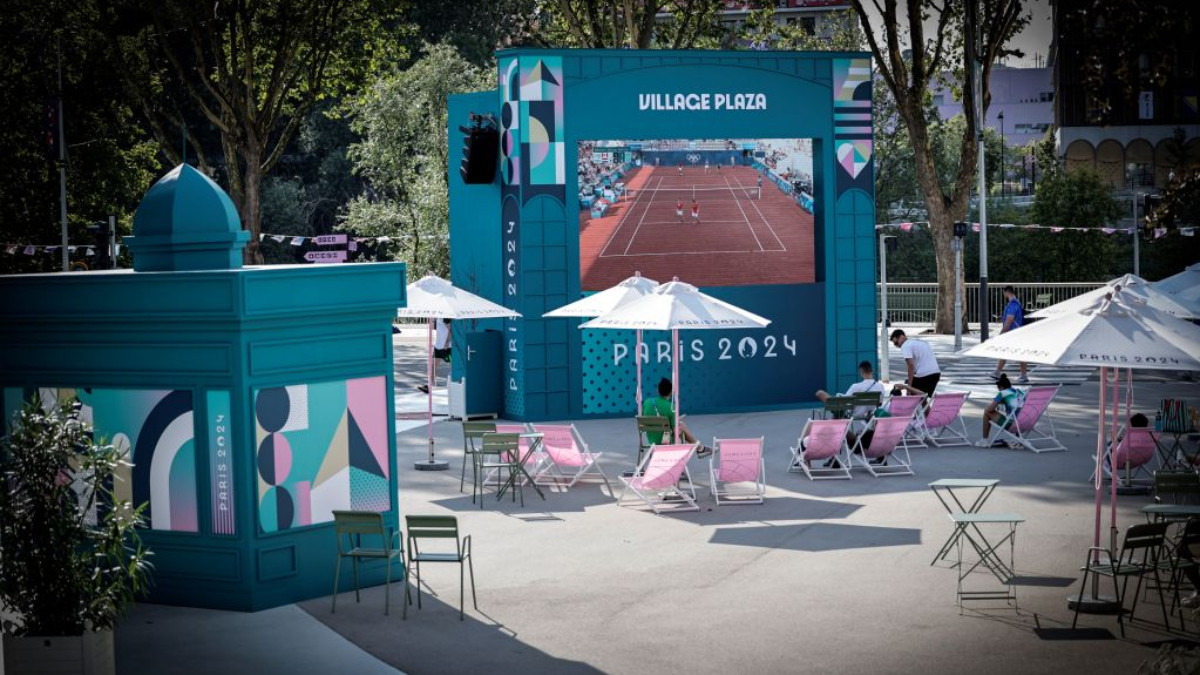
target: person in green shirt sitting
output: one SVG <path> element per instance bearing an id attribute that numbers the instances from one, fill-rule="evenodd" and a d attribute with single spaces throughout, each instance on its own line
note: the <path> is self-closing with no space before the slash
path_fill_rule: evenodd
<path id="1" fill-rule="evenodd" d="M 994 445 L 990 442 L 989 437 L 990 426 L 993 422 L 1005 429 L 1009 427 L 1019 411 L 1023 403 L 1023 393 L 1013 387 L 1006 374 L 1001 374 L 997 381 L 998 392 L 986 408 L 983 415 L 981 438 L 975 443 L 976 447 L 1006 447 L 1004 443 L 999 441 Z"/>
<path id="2" fill-rule="evenodd" d="M 642 416 L 657 416 L 667 418 L 673 433 L 675 429 L 675 416 L 670 399 L 673 389 L 672 380 L 663 377 L 657 385 L 659 396 L 648 398 L 643 401 Z M 698 442 L 685 425 L 680 419 L 678 431 L 680 440 L 685 443 L 694 444 Z M 647 432 L 647 440 L 652 444 L 663 444 L 662 432 Z M 713 451 L 705 445 L 697 453 L 697 457 L 706 457 Z M 671 443 L 671 438 L 666 440 Z"/>

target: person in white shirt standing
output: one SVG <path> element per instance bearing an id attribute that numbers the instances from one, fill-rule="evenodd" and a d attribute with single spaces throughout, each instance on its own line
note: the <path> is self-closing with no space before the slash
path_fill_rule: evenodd
<path id="1" fill-rule="evenodd" d="M 908 371 L 906 385 L 932 396 L 940 379 L 940 368 L 932 349 L 926 342 L 916 339 L 907 338 L 903 330 L 897 329 L 890 334 L 890 340 L 893 345 L 900 349 L 905 359 Z"/>
<path id="2" fill-rule="evenodd" d="M 434 348 L 433 379 L 436 384 L 437 377 L 438 360 L 450 362 L 452 349 L 451 340 L 450 326 L 453 320 L 449 318 L 442 318 L 436 322 L 434 342 Z M 428 393 L 428 385 L 422 384 L 417 388 L 424 393 Z"/>

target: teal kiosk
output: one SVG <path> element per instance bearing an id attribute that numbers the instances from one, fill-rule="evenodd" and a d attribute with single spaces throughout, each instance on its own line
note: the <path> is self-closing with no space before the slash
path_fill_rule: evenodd
<path id="1" fill-rule="evenodd" d="M 147 503 L 144 541 L 155 555 L 150 602 L 251 611 L 329 594 L 336 556 L 332 511 L 343 509 L 379 511 L 390 528 L 398 528 L 391 319 L 405 300 L 404 263 L 241 267 L 242 251 L 248 237 L 228 196 L 203 174 L 183 164 L 152 186 L 135 214 L 133 237 L 124 239 L 134 257 L 134 269 L 0 277 L 0 380 L 6 424 L 22 402 L 36 396 L 45 403 L 77 397 L 96 434 L 129 449 L 132 465 L 116 489 L 136 504 Z M 365 584 L 383 583 L 382 565 L 360 570 Z"/>

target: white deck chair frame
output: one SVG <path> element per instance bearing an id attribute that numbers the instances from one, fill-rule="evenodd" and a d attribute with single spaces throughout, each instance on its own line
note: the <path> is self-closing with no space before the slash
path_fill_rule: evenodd
<path id="1" fill-rule="evenodd" d="M 912 447 L 928 448 L 928 444 L 924 440 L 925 434 L 924 430 L 923 403 L 927 397 L 923 393 L 919 398 L 911 415 L 911 420 L 900 442 L 906 451 Z M 906 404 L 916 396 L 907 396 L 897 397 L 893 396 L 886 399 L 882 407 L 891 413 L 892 402 L 902 398 Z M 866 427 L 861 430 L 865 432 Z"/>
<path id="2" fill-rule="evenodd" d="M 924 436 L 927 443 L 939 448 L 944 447 L 969 446 L 973 444 L 967 433 L 966 426 L 961 414 L 962 408 L 970 397 L 970 392 L 947 391 L 935 393 L 930 402 L 930 410 L 934 409 L 940 395 L 944 399 L 948 396 L 962 396 L 954 420 L 948 424 L 932 429 L 928 426 L 928 415 L 923 412 L 923 426 Z"/>
<path id="3" fill-rule="evenodd" d="M 727 439 L 713 438 L 713 452 L 708 459 L 710 476 L 710 490 L 717 504 L 763 504 L 766 489 L 765 476 L 765 461 L 763 455 L 765 438 L 760 436 L 756 439 Z M 724 460 L 721 451 L 723 441 L 758 441 L 758 470 L 754 481 L 725 482 L 719 479 L 720 471 Z"/>
<path id="4" fill-rule="evenodd" d="M 875 459 L 879 456 L 867 456 L 868 448 L 864 448 L 862 442 L 867 430 L 873 430 L 872 447 L 876 441 L 874 431 L 877 426 L 891 424 L 890 420 L 896 420 L 901 418 L 892 417 L 890 418 L 875 418 L 862 433 L 857 436 L 850 455 L 851 468 L 865 468 L 873 477 L 915 475 L 908 449 L 903 442 L 904 435 L 908 433 L 907 429 L 903 432 L 891 451 L 885 455 L 886 459 L 886 464 L 872 464 L 870 460 Z"/>
<path id="5" fill-rule="evenodd" d="M 790 447 L 791 457 L 788 472 L 801 471 L 811 480 L 844 479 L 851 479 L 849 455 L 850 451 L 846 441 L 846 434 L 852 425 L 852 420 L 822 420 L 810 418 L 801 432 L 796 446 Z M 842 423 L 843 428 L 840 434 L 841 443 L 838 452 L 831 457 L 822 457 L 815 460 L 824 462 L 835 458 L 841 466 L 836 467 L 820 466 L 810 466 L 804 441 L 809 435 L 810 429 L 817 423 L 832 426 Z"/>
<path id="6" fill-rule="evenodd" d="M 656 514 L 676 512 L 699 511 L 693 483 L 687 465 L 698 449 L 698 445 L 692 445 L 683 463 L 679 481 L 672 485 L 659 489 L 640 487 L 634 484 L 636 478 L 642 475 L 653 459 L 655 450 L 661 447 L 665 448 L 682 447 L 669 445 L 652 445 L 641 463 L 632 475 L 621 475 L 618 479 L 625 485 L 618 499 L 618 505 L 623 505 L 628 491 L 632 491 L 640 499 Z M 679 486 L 685 477 L 687 485 L 686 490 Z"/>
<path id="7" fill-rule="evenodd" d="M 537 472 L 530 472 L 534 477 L 534 482 L 539 485 L 557 486 L 566 489 L 572 487 L 587 474 L 594 471 L 597 476 L 602 479 L 612 496 L 612 489 L 607 476 L 598 462 L 603 452 L 592 452 L 574 424 L 564 425 L 547 425 L 531 424 L 533 433 L 543 433 L 542 459 Z M 551 434 L 560 432 L 569 433 L 582 460 L 582 464 L 578 466 L 562 465 L 556 462 L 553 455 L 547 447 L 552 440 Z"/>
<path id="8" fill-rule="evenodd" d="M 989 425 L 989 444 L 1004 440 L 1012 447 L 1019 447 L 1035 453 L 1064 451 L 1068 448 L 1057 439 L 1050 411 L 1051 407 L 1061 389 L 1061 385 L 1031 386 L 1024 394 L 1025 402 L 1014 417 L 1010 426 L 1005 428 L 992 421 Z M 1030 405 L 1028 401 L 1030 393 L 1036 390 L 1040 392 L 1050 389 L 1054 390 L 1048 397 L 1042 410 L 1035 420 L 1025 428 L 1021 425 L 1022 412 Z"/>

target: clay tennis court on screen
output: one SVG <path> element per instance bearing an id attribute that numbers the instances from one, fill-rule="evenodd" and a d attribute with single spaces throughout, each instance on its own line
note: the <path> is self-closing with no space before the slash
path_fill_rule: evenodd
<path id="1" fill-rule="evenodd" d="M 810 283 L 815 280 L 814 247 L 814 222 L 811 197 L 801 188 L 812 177 L 765 156 L 760 142 L 757 153 L 747 142 L 720 141 L 732 147 L 726 150 L 672 150 L 669 144 L 660 151 L 580 144 L 581 181 L 595 177 L 594 166 L 601 166 L 597 187 L 586 186 L 587 197 L 581 194 L 580 231 L 581 278 L 583 291 L 603 290 L 638 272 L 663 282 L 675 276 L 700 286 Z M 699 218 L 692 217 L 693 206 L 698 208 Z"/>

